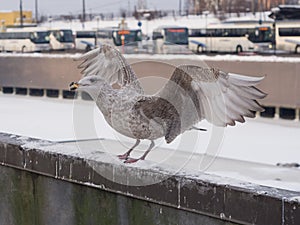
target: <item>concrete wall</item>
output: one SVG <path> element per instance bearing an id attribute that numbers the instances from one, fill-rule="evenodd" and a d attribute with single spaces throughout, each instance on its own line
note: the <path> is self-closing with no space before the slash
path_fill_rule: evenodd
<path id="1" fill-rule="evenodd" d="M 77 68 L 77 62 L 74 62 L 72 57 L 60 55 L 59 57 L 54 57 L 50 55 L 45 57 L 23 56 L 12 56 L 6 57 L 3 54 L 0 58 L 0 87 L 10 86 L 15 87 L 37 88 L 67 90 L 71 81 L 76 81 L 81 77 L 80 72 Z M 224 60 L 215 60 L 212 58 L 208 58 L 205 63 L 223 70 L 223 71 L 236 73 L 253 76 L 265 76 L 264 80 L 259 87 L 268 94 L 267 98 L 261 101 L 265 106 L 288 107 L 293 108 L 300 108 L 300 63 L 292 62 L 264 62 Z M 203 65 L 203 61 L 184 58 L 180 59 L 170 59 L 155 57 L 151 58 L 135 57 L 131 56 L 128 60 L 132 64 L 134 69 L 140 78 L 150 76 L 163 77 L 168 79 L 171 75 L 174 69 L 173 65 L 186 64 Z M 162 87 L 162 83 L 153 83 L 153 88 Z"/>
<path id="2" fill-rule="evenodd" d="M 0 224 L 11 225 L 18 225 L 61 224 L 65 225 L 82 224 L 129 224 L 194 225 L 203 224 L 207 225 L 250 224 L 295 225 L 300 224 L 300 212 L 299 193 L 295 192 L 252 184 L 245 184 L 241 185 L 237 182 L 230 183 L 221 177 L 200 173 L 196 176 L 190 176 L 178 174 L 170 176 L 169 170 L 151 168 L 146 170 L 139 167 L 132 167 L 110 161 L 106 161 L 104 157 L 89 158 L 89 161 L 80 155 L 73 155 L 69 145 L 50 142 L 0 133 Z M 160 179 L 160 182 L 147 185 L 133 186 L 115 182 L 99 174 L 95 168 L 101 168 L 102 173 L 112 173 L 125 181 L 137 179 L 146 183 L 150 180 Z"/>
<path id="3" fill-rule="evenodd" d="M 157 224 L 168 225 L 176 224 L 185 225 L 196 225 L 200 224 L 211 225 L 217 225 L 234 224 L 228 222 L 190 212 L 169 207 L 118 194 L 62 180 L 51 178 L 22 170 L 4 166 L 0 166 L 0 224 L 7 225 L 84 225 L 92 224 L 103 225 L 132 225 L 136 224 L 151 225 Z"/>

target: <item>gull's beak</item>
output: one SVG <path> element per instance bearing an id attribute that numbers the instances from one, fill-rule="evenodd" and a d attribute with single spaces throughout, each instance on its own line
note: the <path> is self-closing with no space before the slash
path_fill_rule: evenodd
<path id="1" fill-rule="evenodd" d="M 79 86 L 77 82 L 72 82 L 69 86 L 70 90 L 72 91 L 76 90 Z"/>

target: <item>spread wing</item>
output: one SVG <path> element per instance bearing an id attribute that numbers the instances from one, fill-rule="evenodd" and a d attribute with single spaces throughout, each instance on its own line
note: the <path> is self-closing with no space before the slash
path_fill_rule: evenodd
<path id="1" fill-rule="evenodd" d="M 235 74 L 227 73 L 211 68 L 204 68 L 192 65 L 183 65 L 176 68 L 171 78 L 164 87 L 157 95 L 160 97 L 165 99 L 175 106 L 181 117 L 181 133 L 190 128 L 203 119 L 205 119 L 217 126 L 225 126 L 229 125 L 234 126 L 236 121 L 241 122 L 245 122 L 244 117 L 255 117 L 255 111 L 263 111 L 263 109 L 256 100 L 264 98 L 267 95 L 255 87 L 264 77 L 255 77 L 243 76 Z"/>
<path id="2" fill-rule="evenodd" d="M 100 76 L 110 84 L 117 84 L 122 87 L 127 86 L 132 86 L 139 92 L 143 93 L 143 89 L 141 87 L 137 77 L 131 67 L 119 51 L 119 50 L 110 45 L 102 44 L 99 48 L 92 50 L 74 60 L 81 61 L 78 67 L 83 75 L 83 77 L 92 75 L 96 75 Z"/>

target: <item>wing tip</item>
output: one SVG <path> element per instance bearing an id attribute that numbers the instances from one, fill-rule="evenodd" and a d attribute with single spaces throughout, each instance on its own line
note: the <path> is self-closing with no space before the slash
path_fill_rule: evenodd
<path id="1" fill-rule="evenodd" d="M 262 97 L 258 99 L 261 99 L 266 98 L 268 95 L 269 94 L 264 92 L 260 90 L 259 89 L 260 93 L 261 91 Z"/>
<path id="2" fill-rule="evenodd" d="M 260 77 L 253 76 L 241 75 L 243 74 L 228 73 L 230 82 L 235 85 L 240 86 L 244 86 L 253 87 L 257 85 L 263 80 L 265 79 L 265 76 L 258 76 Z"/>
<path id="3" fill-rule="evenodd" d="M 102 46 L 101 44 L 100 46 L 92 50 L 82 54 L 82 55 L 77 56 L 72 59 L 75 61 L 77 61 L 86 60 L 90 58 L 92 58 L 96 56 L 101 52 Z"/>

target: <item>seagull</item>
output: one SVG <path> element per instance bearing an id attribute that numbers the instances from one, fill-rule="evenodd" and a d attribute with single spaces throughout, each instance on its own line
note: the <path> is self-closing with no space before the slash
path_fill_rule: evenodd
<path id="1" fill-rule="evenodd" d="M 146 95 L 135 73 L 119 50 L 110 45 L 104 44 L 97 48 L 74 59 L 81 62 L 77 68 L 81 69 L 82 77 L 79 81 L 70 83 L 70 90 L 87 92 L 95 102 L 108 124 L 115 130 L 121 134 L 136 140 L 135 144 L 126 152 L 118 157 L 126 163 L 134 163 L 140 160 L 144 160 L 155 144 L 155 140 L 163 137 L 167 143 L 171 143 L 177 136 L 191 129 L 206 130 L 195 126 L 199 122 L 204 119 L 216 126 L 224 127 L 233 126 L 238 122 L 245 122 L 244 117 L 254 118 L 256 111 L 260 112 L 265 109 L 256 101 L 263 98 L 267 95 L 256 87 L 265 77 L 253 77 L 224 72 L 215 68 L 209 68 L 192 65 L 180 65 L 175 68 L 172 75 L 163 88 L 153 95 Z M 139 145 L 141 140 L 150 140 L 150 145 L 142 156 L 138 158 L 130 158 L 131 152 Z"/>

